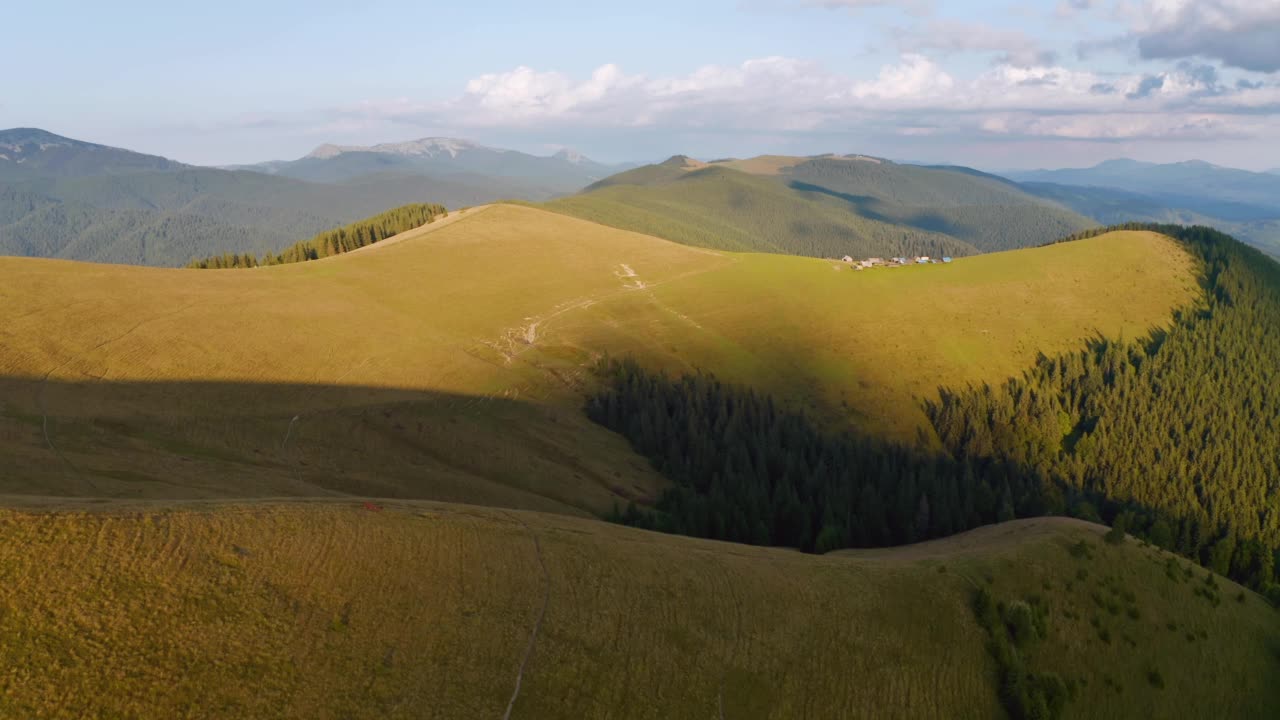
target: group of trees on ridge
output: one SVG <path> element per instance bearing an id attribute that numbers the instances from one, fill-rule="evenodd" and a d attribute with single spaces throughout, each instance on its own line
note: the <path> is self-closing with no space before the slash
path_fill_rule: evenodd
<path id="1" fill-rule="evenodd" d="M 1204 299 L 1176 314 L 1169 329 L 1136 341 L 1096 340 L 1080 351 L 1043 359 L 1023 376 L 1000 385 L 948 390 L 926 409 L 946 452 L 911 447 L 860 437 L 824 433 L 802 415 L 783 410 L 772 399 L 701 374 L 674 379 L 647 372 L 632 360 L 608 361 L 600 368 L 604 387 L 587 401 L 588 416 L 625 437 L 674 483 L 651 510 L 630 505 L 614 519 L 659 530 L 764 545 L 784 545 L 818 553 L 835 548 L 909 543 L 1018 517 L 1068 515 L 1123 524 L 1128 531 L 1280 599 L 1276 571 L 1280 539 L 1280 265 L 1216 230 L 1133 224 L 1124 229 L 1154 230 L 1177 238 L 1200 261 Z"/>
<path id="2" fill-rule="evenodd" d="M 231 253 L 194 260 L 186 267 L 200 269 L 221 269 L 244 268 L 302 262 L 344 253 L 370 245 L 403 232 L 428 224 L 438 217 L 447 216 L 447 211 L 442 205 L 418 203 L 403 206 L 348 225 L 320 233 L 308 240 L 300 241 L 278 253 L 266 253 L 260 258 L 250 253 L 237 254 Z"/>

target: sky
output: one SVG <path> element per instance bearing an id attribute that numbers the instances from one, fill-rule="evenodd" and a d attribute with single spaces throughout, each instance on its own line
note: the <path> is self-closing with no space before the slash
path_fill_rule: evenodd
<path id="1" fill-rule="evenodd" d="M 227 0 L 191 8 L 169 1 L 43 2 L 7 7 L 0 65 L 7 70 L 0 96 L 0 127 L 38 127 L 63 135 L 206 165 L 298 158 L 322 143 L 369 144 L 444 135 L 545 155 L 567 146 L 601 161 L 655 161 L 678 153 L 706 159 L 763 154 L 862 153 L 907 161 L 956 163 L 988 169 L 1083 166 L 1119 156 L 1161 162 L 1195 159 L 1256 170 L 1280 167 L 1280 0 L 667 0 L 582 2 L 471 0 L 466 2 Z"/>

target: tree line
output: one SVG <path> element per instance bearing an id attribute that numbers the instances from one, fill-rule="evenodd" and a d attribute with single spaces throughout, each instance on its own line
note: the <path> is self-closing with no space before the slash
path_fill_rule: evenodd
<path id="1" fill-rule="evenodd" d="M 946 452 L 926 450 L 845 434 L 824 433 L 802 415 L 782 410 L 772 399 L 701 374 L 673 378 L 648 372 L 632 360 L 610 360 L 601 365 L 602 389 L 587 400 L 589 417 L 622 434 L 674 484 L 650 509 L 630 505 L 614 519 L 652 529 L 764 545 L 782 545 L 819 552 L 841 547 L 893 545 L 937 537 L 1015 517 L 1065 514 L 1122 525 L 1130 532 L 1280 599 L 1276 575 L 1280 530 L 1280 267 L 1262 254 L 1208 228 L 1132 224 L 1120 228 L 1150 230 L 1176 237 L 1200 262 L 1204 299 L 1176 314 L 1170 328 L 1135 341 L 1096 340 L 1080 351 L 1043 359 L 1023 376 L 998 386 L 945 389 L 926 410 Z"/>
<path id="2" fill-rule="evenodd" d="M 1103 520 L 1120 521 L 1132 533 L 1198 561 L 1220 573 L 1260 589 L 1274 584 L 1280 531 L 1280 267 L 1263 254 L 1209 228 L 1130 224 L 1122 228 L 1157 231 L 1177 238 L 1199 260 L 1204 299 L 1178 312 L 1170 328 L 1131 342 L 1098 339 L 1079 352 L 1041 360 L 1032 370 L 1002 386 L 944 390 L 929 410 L 935 429 L 949 451 L 960 460 L 996 460 L 1031 468 L 1069 490 L 1101 499 L 1097 512 Z"/>
<path id="3" fill-rule="evenodd" d="M 308 240 L 300 241 L 278 253 L 265 253 L 260 257 L 251 253 L 225 253 L 191 261 L 186 267 L 200 269 L 217 269 L 248 268 L 308 261 L 349 252 L 432 222 L 435 218 L 447 216 L 447 211 L 442 205 L 420 203 L 403 206 L 345 226 L 322 232 Z"/>
<path id="4" fill-rule="evenodd" d="M 632 359 L 605 361 L 598 369 L 605 385 L 587 401 L 589 418 L 622 434 L 673 483 L 651 510 L 631 504 L 614 519 L 651 529 L 761 545 L 781 545 L 819 553 L 842 547 L 869 547 L 904 544 L 941 536 L 1018 516 L 1016 500 L 1036 494 L 1026 474 L 994 462 L 979 469 L 941 452 L 928 453 L 900 444 L 846 434 L 826 434 L 802 414 L 781 409 L 769 396 L 719 381 L 712 375 L 701 373 L 674 378 L 647 371 Z"/>

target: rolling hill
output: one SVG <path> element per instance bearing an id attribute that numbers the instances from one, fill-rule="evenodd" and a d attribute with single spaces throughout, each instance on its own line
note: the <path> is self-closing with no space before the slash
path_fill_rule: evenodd
<path id="1" fill-rule="evenodd" d="M 826 429 L 891 440 L 927 459 L 944 449 L 927 402 L 945 402 L 947 389 L 998 383 L 1101 339 L 1167 333 L 1178 348 L 1185 309 L 1204 321 L 1203 272 L 1230 279 L 1230 296 L 1246 299 L 1249 284 L 1159 232 L 1129 231 L 935 265 L 856 272 L 843 263 L 804 257 L 705 250 L 521 205 L 475 207 L 350 254 L 251 270 L 177 270 L 0 257 L 0 448 L 7 460 L 0 487 L 5 545 L 0 551 L 0 649 L 18 670 L 2 678 L 1 710 L 17 715 L 311 717 L 468 717 L 512 711 L 514 717 L 780 717 L 811 716 L 991 717 L 1010 707 L 1009 678 L 1053 695 L 1063 717 L 1258 717 L 1275 713 L 1280 623 L 1263 598 L 1143 542 L 1104 543 L 1099 526 L 1062 518 L 1025 519 L 915 546 L 812 555 L 645 532 L 593 519 L 631 501 L 651 505 L 673 482 L 618 436 L 584 416 L 584 395 L 600 385 L 589 369 L 605 353 L 673 372 L 706 371 L 764 394 Z M 996 611 L 1012 630 L 980 620 Z"/>
<path id="2" fill-rule="evenodd" d="M 863 156 L 802 158 L 776 156 L 705 163 L 678 156 L 663 163 L 624 172 L 590 186 L 584 193 L 546 203 L 549 209 L 617 227 L 644 232 L 678 242 L 723 249 L 824 256 L 966 255 L 1038 245 L 1094 225 L 1091 221 L 1062 207 L 1024 192 L 1011 182 L 965 169 L 906 166 Z"/>
<path id="3" fill-rule="evenodd" d="M 1138 232 L 933 266 L 855 273 L 842 264 L 794 256 L 718 254 L 534 209 L 502 205 L 481 208 L 358 253 L 314 262 L 242 271 L 161 270 L 13 258 L 0 259 L 3 332 L 3 438 L 15 472 L 0 491 L 60 495 L 222 497 L 343 493 L 459 500 L 567 511 L 605 512 L 615 501 L 655 496 L 662 481 L 617 438 L 588 422 L 580 411 L 587 364 L 602 353 L 631 354 L 672 370 L 710 367 L 727 379 L 756 387 L 840 425 L 910 441 L 929 426 L 919 401 L 943 385 L 1001 381 L 1032 365 L 1038 354 L 1066 351 L 1094 334 L 1135 336 L 1162 323 L 1195 293 L 1191 264 L 1166 238 Z M 65 462 L 50 463 L 50 445 Z"/>
<path id="4" fill-rule="evenodd" d="M 13 716 L 328 718 L 501 717 L 574 718 L 791 718 L 795 717 L 984 718 L 1000 716 L 998 669 L 970 606 L 977 586 L 1007 604 L 1037 598 L 1046 611 L 1045 637 L 1026 649 L 1030 669 L 1058 676 L 1072 691 L 1063 718 L 1268 717 L 1280 706 L 1276 678 L 1278 633 L 1275 612 L 1255 596 L 1219 579 L 1220 607 L 1202 597 L 1203 574 L 1138 544 L 1105 545 L 1096 526 L 1061 520 L 1020 521 L 918 546 L 821 557 L 669 536 L 556 515 L 425 503 L 330 503 L 312 502 L 0 513 L 7 542 L 0 550 L 0 649 L 10 661 L 2 709 Z"/>

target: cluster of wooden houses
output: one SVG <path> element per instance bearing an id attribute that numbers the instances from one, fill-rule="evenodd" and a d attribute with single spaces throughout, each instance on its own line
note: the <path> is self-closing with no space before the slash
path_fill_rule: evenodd
<path id="1" fill-rule="evenodd" d="M 944 263 L 952 263 L 952 258 L 948 256 L 939 258 L 927 256 L 905 257 L 894 257 L 887 259 L 875 257 L 860 260 L 856 260 L 847 254 L 840 259 L 845 263 L 852 265 L 855 270 L 861 270 L 882 267 L 892 268 L 910 265 L 920 265 Z"/>

